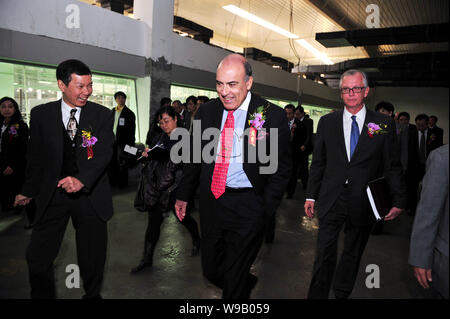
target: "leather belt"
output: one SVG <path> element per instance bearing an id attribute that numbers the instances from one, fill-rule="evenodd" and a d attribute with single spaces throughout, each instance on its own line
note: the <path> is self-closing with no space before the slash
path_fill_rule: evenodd
<path id="1" fill-rule="evenodd" d="M 252 191 L 253 189 L 252 187 L 236 188 L 226 187 L 225 190 L 225 192 L 236 193 L 238 193 Z"/>

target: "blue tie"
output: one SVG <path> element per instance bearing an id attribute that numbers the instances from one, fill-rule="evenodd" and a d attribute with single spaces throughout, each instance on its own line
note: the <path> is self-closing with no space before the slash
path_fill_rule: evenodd
<path id="1" fill-rule="evenodd" d="M 350 142 L 350 158 L 351 158 L 353 154 L 357 144 L 359 137 L 359 129 L 358 125 L 356 121 L 356 117 L 354 114 L 352 117 L 351 115 L 352 121 L 351 135 Z"/>

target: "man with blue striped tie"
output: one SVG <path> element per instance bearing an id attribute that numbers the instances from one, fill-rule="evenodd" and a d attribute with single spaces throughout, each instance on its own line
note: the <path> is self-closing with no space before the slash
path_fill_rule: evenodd
<path id="1" fill-rule="evenodd" d="M 353 289 L 361 258 L 375 220 L 366 192 L 367 182 L 383 176 L 387 179 L 394 205 L 384 220 L 391 220 L 399 215 L 406 204 L 406 193 L 398 150 L 395 146 L 395 122 L 389 117 L 366 108 L 364 101 L 369 92 L 367 77 L 364 72 L 357 70 L 348 70 L 342 74 L 339 85 L 345 108 L 322 117 L 318 124 L 312 162 L 306 195 L 305 210 L 306 215 L 311 218 L 317 213 L 319 228 L 316 254 L 312 278 L 307 298 L 327 299 L 334 278 L 333 290 L 336 298 L 347 298 Z M 336 270 L 337 258 L 337 245 L 340 231 L 345 226 L 345 241 L 342 255 Z"/>

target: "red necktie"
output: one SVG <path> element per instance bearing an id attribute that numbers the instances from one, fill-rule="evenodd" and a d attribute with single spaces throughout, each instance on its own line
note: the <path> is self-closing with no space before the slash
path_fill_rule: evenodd
<path id="1" fill-rule="evenodd" d="M 225 191 L 227 175 L 229 164 L 229 160 L 231 156 L 232 152 L 233 137 L 234 131 L 234 120 L 233 111 L 228 111 L 228 115 L 221 134 L 221 148 L 218 155 L 215 165 L 212 180 L 211 186 L 211 190 L 217 200 Z"/>

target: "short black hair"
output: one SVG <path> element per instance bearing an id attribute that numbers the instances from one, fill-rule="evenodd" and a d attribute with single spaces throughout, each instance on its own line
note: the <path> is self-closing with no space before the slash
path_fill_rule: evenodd
<path id="1" fill-rule="evenodd" d="M 301 113 L 305 113 L 304 110 L 304 108 L 300 105 L 298 105 L 296 109 L 297 110 L 301 112 Z"/>
<path id="2" fill-rule="evenodd" d="M 124 92 L 120 91 L 119 91 L 114 94 L 114 98 L 115 100 L 118 96 L 122 96 L 125 100 L 127 98 L 126 94 Z"/>
<path id="3" fill-rule="evenodd" d="M 81 76 L 84 75 L 92 75 L 92 74 L 88 66 L 81 61 L 73 59 L 72 59 L 61 62 L 56 69 L 56 76 L 57 80 L 61 80 L 67 87 L 72 79 L 71 75 L 74 73 Z"/>
<path id="4" fill-rule="evenodd" d="M 433 115 L 430 115 L 429 119 L 430 118 L 431 119 L 432 117 L 435 121 L 436 123 L 438 120 L 437 116 Z"/>
<path id="5" fill-rule="evenodd" d="M 294 111 L 295 110 L 295 106 L 292 104 L 288 104 L 284 107 L 285 111 L 287 109 L 292 109 Z"/>
<path id="6" fill-rule="evenodd" d="M 427 115 L 423 113 L 418 115 L 417 115 L 415 119 L 415 123 L 416 122 L 420 120 L 426 120 L 427 123 L 429 120 L 429 119 L 428 115 Z"/>
<path id="7" fill-rule="evenodd" d="M 16 123 L 22 120 L 22 115 L 19 108 L 18 103 L 13 98 L 5 96 L 6 97 L 1 98 L 0 101 L 0 105 L 7 101 L 9 101 L 12 103 L 15 110 L 15 111 L 10 120 L 11 123 Z M 4 119 L 4 118 L 0 113 L 0 123 L 2 123 Z"/>
<path id="8" fill-rule="evenodd" d="M 390 102 L 382 101 L 376 105 L 375 110 L 377 112 L 379 112 L 380 109 L 383 109 L 387 111 L 392 113 L 393 116 L 394 114 L 394 110 L 395 110 L 394 106 Z"/>
<path id="9" fill-rule="evenodd" d="M 410 120 L 410 114 L 407 112 L 401 112 L 398 114 L 398 118 L 402 117 L 403 116 L 407 117 L 408 120 Z"/>
<path id="10" fill-rule="evenodd" d="M 205 96 L 198 96 L 197 99 L 204 102 L 205 103 L 207 103 L 209 101 L 209 97 Z"/>
<path id="11" fill-rule="evenodd" d="M 168 97 L 163 97 L 160 102 L 160 106 L 163 106 L 165 104 L 170 104 L 172 100 Z"/>
<path id="12" fill-rule="evenodd" d="M 192 95 L 190 96 L 186 99 L 186 104 L 191 100 L 195 106 L 196 103 L 197 105 L 197 97 Z"/>

